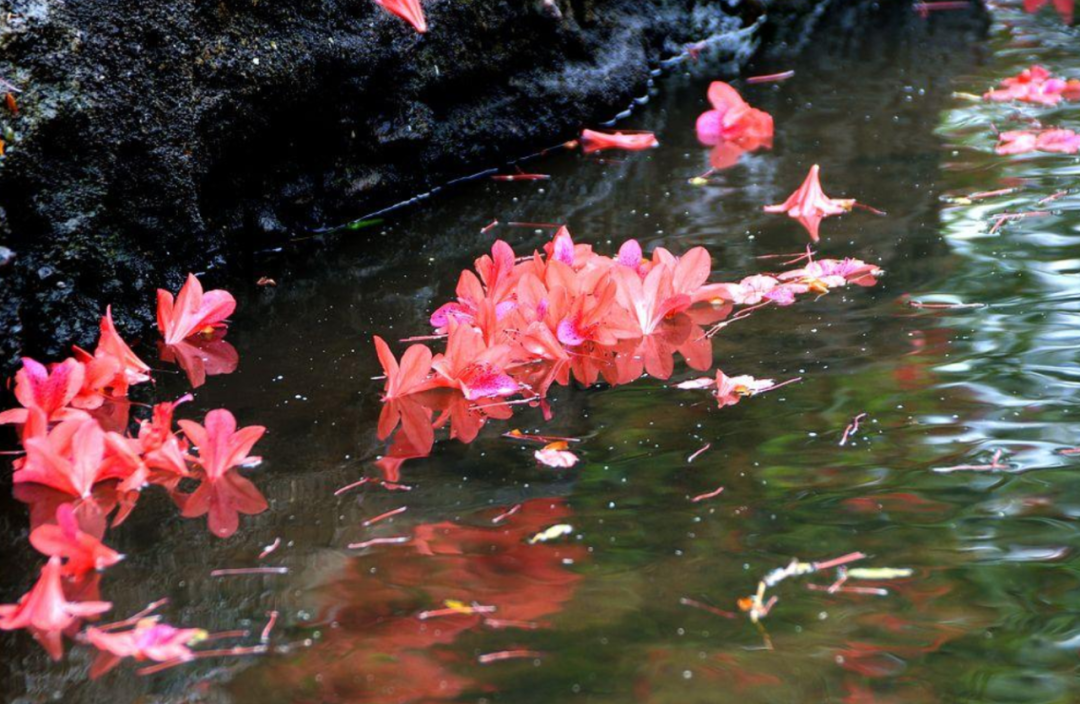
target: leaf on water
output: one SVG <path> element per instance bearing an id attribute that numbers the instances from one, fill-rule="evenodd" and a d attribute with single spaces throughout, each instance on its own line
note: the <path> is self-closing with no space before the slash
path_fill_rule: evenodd
<path id="1" fill-rule="evenodd" d="M 385 221 L 381 218 L 374 218 L 372 219 L 360 220 L 348 223 L 345 227 L 350 230 L 358 230 L 378 225 Z"/>
<path id="2" fill-rule="evenodd" d="M 571 534 L 573 530 L 572 526 L 568 524 L 557 524 L 547 528 L 528 539 L 528 544 L 533 544 L 550 541 L 567 535 Z"/>

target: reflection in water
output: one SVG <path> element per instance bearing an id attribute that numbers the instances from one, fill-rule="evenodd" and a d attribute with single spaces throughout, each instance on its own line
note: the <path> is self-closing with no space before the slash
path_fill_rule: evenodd
<path id="1" fill-rule="evenodd" d="M 483 691 L 486 687 L 466 673 L 476 668 L 448 646 L 480 631 L 496 631 L 498 640 L 509 644 L 527 638 L 530 631 L 551 627 L 550 619 L 570 600 L 581 577 L 576 566 L 588 557 L 585 547 L 571 544 L 529 544 L 528 539 L 548 526 L 573 520 L 570 511 L 562 499 L 531 499 L 493 527 L 491 511 L 486 526 L 447 521 L 415 525 L 408 544 L 375 548 L 367 555 L 350 559 L 337 576 L 328 576 L 312 594 L 317 603 L 317 623 L 327 629 L 316 647 L 251 677 L 241 676 L 231 688 L 265 702 L 403 702 L 451 700 L 468 691 Z"/>

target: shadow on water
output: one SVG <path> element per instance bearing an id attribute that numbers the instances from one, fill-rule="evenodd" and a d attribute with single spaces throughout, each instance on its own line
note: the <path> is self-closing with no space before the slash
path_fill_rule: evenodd
<path id="1" fill-rule="evenodd" d="M 89 685 L 83 648 L 54 666 L 24 634 L 0 634 L 5 654 L 0 683 L 7 701 L 409 702 L 446 700 L 703 702 L 734 695 L 745 701 L 1067 701 L 1076 696 L 1075 520 L 1080 511 L 1073 461 L 1054 452 L 1080 440 L 1075 415 L 1080 256 L 1075 195 L 1057 200 L 1053 216 L 1016 223 L 989 237 L 986 217 L 1006 207 L 1024 208 L 1075 178 L 1075 159 L 1057 156 L 994 158 L 989 121 L 1004 121 L 1013 109 L 956 100 L 953 91 L 977 92 L 1037 59 L 1062 72 L 1075 68 L 1072 30 L 1004 8 L 987 40 L 968 30 L 960 13 L 905 17 L 856 41 L 824 40 L 790 63 L 761 64 L 751 72 L 798 70 L 791 82 L 745 88 L 747 100 L 775 115 L 778 142 L 696 187 L 687 182 L 710 165 L 692 130 L 711 76 L 702 64 L 666 76 L 630 126 L 656 130 L 662 149 L 601 160 L 558 152 L 528 165 L 554 177 L 539 183 L 476 182 L 392 215 L 383 226 L 344 233 L 333 250 L 263 255 L 259 262 L 280 284 L 248 295 L 228 336 L 241 355 L 240 369 L 200 388 L 192 415 L 220 406 L 271 430 L 258 449 L 267 461 L 252 475 L 272 507 L 220 541 L 198 520 L 184 521 L 164 496 L 148 496 L 112 540 L 128 559 L 105 575 L 105 591 L 121 615 L 168 595 L 167 620 L 214 630 L 261 629 L 269 610 L 282 612 L 274 642 L 300 644 L 292 653 L 247 660 L 202 661 L 144 679 L 123 668 Z M 711 249 L 717 279 L 731 279 L 768 268 L 757 256 L 803 249 L 807 236 L 794 220 L 761 212 L 760 205 L 782 201 L 814 163 L 820 163 L 827 192 L 872 204 L 889 217 L 858 212 L 823 223 L 823 256 L 857 256 L 887 269 L 882 283 L 763 312 L 722 332 L 715 346 L 715 364 L 726 371 L 806 381 L 720 411 L 708 396 L 652 380 L 608 390 L 555 389 L 549 424 L 532 408 L 491 424 L 468 446 L 441 438 L 431 456 L 402 465 L 408 493 L 362 487 L 337 498 L 333 490 L 366 474 L 386 448 L 375 436 L 381 381 L 370 338 L 424 334 L 430 311 L 451 296 L 457 273 L 501 236 L 521 254 L 543 243 L 547 232 L 505 226 L 480 234 L 489 221 L 567 222 L 576 238 L 605 250 L 630 237 L 679 252 L 698 244 Z M 880 566 L 912 567 L 915 575 L 889 584 L 888 597 L 828 594 L 785 583 L 767 625 L 773 651 L 745 618 L 728 619 L 680 605 L 684 596 L 733 611 L 761 575 L 793 558 L 820 559 L 858 549 Z M 560 472 L 537 468 L 529 449 L 498 437 L 512 427 L 585 438 L 578 468 Z M 209 579 L 211 568 L 255 565 L 261 548 L 280 537 L 284 544 L 263 563 L 290 567 L 290 574 Z M 22 592 L 37 558 L 22 549 L 5 556 L 4 602 Z M 1015 472 L 938 474 L 931 468 L 987 460 L 1001 448 Z M 902 304 L 904 294 L 989 304 L 980 310 L 919 311 Z M 991 203 L 946 204 L 943 195 L 1001 188 L 1003 183 L 1028 189 Z M 472 613 L 417 619 L 449 600 L 497 607 L 495 625 Z M 2 512 L 5 543 L 23 545 L 25 512 L 17 504 Z M 525 539 L 557 522 L 574 526 L 566 541 L 531 546 Z M 540 655 L 482 666 L 478 654 L 520 649 Z M 413 542 L 347 551 L 348 542 L 405 535 Z M 869 415 L 852 444 L 838 447 L 842 429 L 859 412 Z M 153 391 L 159 400 L 183 394 L 183 379 L 166 376 Z M 365 529 L 362 521 L 405 504 L 409 511 Z M 720 485 L 727 491 L 708 503 L 687 500 Z M 1075 107 L 1049 112 L 1056 122 L 1077 121 Z M 523 507 L 497 525 L 491 519 L 517 503 Z M 685 458 L 708 442 L 712 447 L 690 465 Z"/>

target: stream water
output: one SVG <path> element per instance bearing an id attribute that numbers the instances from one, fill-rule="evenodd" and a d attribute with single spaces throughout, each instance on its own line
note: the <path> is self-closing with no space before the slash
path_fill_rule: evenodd
<path id="1" fill-rule="evenodd" d="M 527 165 L 554 177 L 547 182 L 475 182 L 389 215 L 382 225 L 347 232 L 338 247 L 308 264 L 261 258 L 279 285 L 246 293 L 228 337 L 239 353 L 239 368 L 200 387 L 189 415 L 227 405 L 244 424 L 267 425 L 260 468 L 247 473 L 271 504 L 226 541 L 210 535 L 204 520 L 183 520 L 165 495 L 148 495 L 109 543 L 129 557 L 106 574 L 101 588 L 121 616 L 165 596 L 168 622 L 216 630 L 261 629 L 272 609 L 281 613 L 271 640 L 292 650 L 256 657 L 203 660 L 144 678 L 125 665 L 94 683 L 85 679 L 90 653 L 78 646 L 54 665 L 25 633 L 1 633 L 0 688 L 5 702 L 209 702 L 261 704 L 469 701 L 542 702 L 1066 702 L 1080 699 L 1079 459 L 1060 452 L 1079 443 L 1080 199 L 1071 193 L 1041 207 L 1036 201 L 1071 186 L 1079 170 L 1075 156 L 995 157 L 992 123 L 1005 127 L 1017 112 L 1080 128 L 1080 104 L 1048 109 L 965 101 L 1036 61 L 1065 76 L 1077 70 L 1076 34 L 1049 9 L 1031 16 L 1012 5 L 996 8 L 988 35 L 971 32 L 966 13 L 938 12 L 869 31 L 861 40 L 823 39 L 793 66 L 760 64 L 749 73 L 797 69 L 789 82 L 739 87 L 750 102 L 776 116 L 777 143 L 694 187 L 687 180 L 709 168 L 709 149 L 698 145 L 692 128 L 713 73 L 693 63 L 659 79 L 650 103 L 624 124 L 657 132 L 662 148 L 601 159 L 557 153 Z M 808 238 L 796 221 L 760 210 L 787 197 L 813 163 L 821 164 L 826 191 L 887 210 L 887 218 L 860 211 L 823 223 L 820 256 L 859 256 L 886 269 L 882 282 L 759 312 L 716 337 L 715 364 L 727 372 L 804 381 L 721 410 L 707 395 L 650 379 L 612 389 L 553 389 L 549 423 L 536 408 L 490 423 L 470 445 L 440 437 L 431 456 L 402 464 L 403 493 L 367 485 L 335 497 L 335 489 L 369 475 L 387 447 L 375 437 L 382 381 L 370 338 L 426 334 L 429 312 L 452 296 L 457 274 L 500 237 L 527 253 L 551 233 L 507 226 L 480 233 L 490 220 L 567 222 L 576 239 L 606 251 L 628 237 L 678 252 L 702 244 L 712 251 L 715 279 L 730 280 L 771 268 L 760 256 L 802 250 Z M 812 591 L 828 578 L 790 579 L 774 589 L 779 601 L 758 629 L 736 607 L 766 573 L 795 559 L 822 560 L 853 551 L 866 553 L 872 566 L 912 568 L 913 575 L 888 582 L 886 596 Z M 537 466 L 530 447 L 500 437 L 511 429 L 580 438 L 581 464 L 566 471 Z M 26 547 L 5 552 L 0 603 L 23 593 L 39 559 Z M 494 628 L 476 614 L 417 619 L 447 600 L 490 605 L 518 627 Z M 3 534 L 25 535 L 26 507 L 5 498 Z M 212 568 L 287 566 L 288 574 L 210 578 Z M 1011 222 L 991 233 L 996 213 L 1046 208 L 1052 214 Z M 530 545 L 527 538 L 555 523 L 574 527 L 565 539 Z M 980 308 L 935 310 L 909 307 L 908 299 L 985 304 Z M 158 400 L 185 393 L 184 379 L 166 376 L 152 392 Z M 998 450 L 1000 470 L 940 473 L 935 467 L 989 463 Z M 480 664 L 481 653 L 534 650 L 532 657 Z M 349 550 L 348 543 L 404 535 L 412 542 Z M 737 613 L 732 619 L 681 603 L 685 598 Z M 1004 188 L 1011 194 L 969 202 L 955 197 Z M 367 528 L 362 522 L 403 505 L 409 510 Z M 839 445 L 845 426 L 867 413 L 852 441 Z M 279 537 L 282 546 L 260 562 L 259 551 Z M 688 501 L 720 486 L 725 493 L 706 501 Z M 491 520 L 519 503 L 522 508 L 496 525 Z M 699 375 L 680 365 L 672 382 Z"/>

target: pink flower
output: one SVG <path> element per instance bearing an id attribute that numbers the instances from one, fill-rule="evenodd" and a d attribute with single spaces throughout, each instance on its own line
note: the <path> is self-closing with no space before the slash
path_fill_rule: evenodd
<path id="1" fill-rule="evenodd" d="M 57 523 L 42 525 L 32 531 L 29 538 L 31 545 L 46 556 L 62 558 L 66 560 L 62 570 L 65 575 L 73 577 L 81 577 L 89 572 L 102 570 L 119 562 L 124 557 L 103 544 L 99 538 L 82 530 L 79 526 L 72 503 L 65 503 L 58 508 L 56 515 Z"/>
<path id="2" fill-rule="evenodd" d="M 389 12 L 405 20 L 419 33 L 426 33 L 427 29 L 427 25 L 423 10 L 419 0 L 374 0 L 375 3 L 381 6 Z"/>
<path id="3" fill-rule="evenodd" d="M 850 212 L 855 203 L 855 199 L 831 199 L 823 193 L 819 178 L 819 167 L 815 163 L 801 186 L 782 204 L 764 206 L 764 211 L 771 213 L 787 213 L 790 217 L 798 219 L 807 229 L 813 241 L 819 241 L 819 222 L 825 217 Z"/>
<path id="4" fill-rule="evenodd" d="M 541 463 L 549 467 L 558 468 L 569 468 L 574 466 L 579 460 L 578 456 L 568 450 L 568 443 L 564 441 L 557 441 L 548 444 L 541 449 L 534 452 L 534 457 Z"/>
<path id="5" fill-rule="evenodd" d="M 113 321 L 110 305 L 100 323 L 100 336 L 95 352 L 95 356 L 105 355 L 119 361 L 122 378 L 115 381 L 113 385 L 113 391 L 118 395 L 126 395 L 127 387 L 148 381 L 150 377 L 150 367 L 140 359 L 120 336 Z"/>
<path id="6" fill-rule="evenodd" d="M 1001 83 L 1001 87 L 988 92 L 983 96 L 985 100 L 1000 102 L 1020 101 L 1045 105 L 1056 105 L 1063 99 L 1074 100 L 1080 97 L 1080 81 L 1073 79 L 1066 81 L 1052 76 L 1048 70 L 1041 66 L 1033 65 L 1016 76 L 1004 79 Z"/>
<path id="7" fill-rule="evenodd" d="M 138 468 L 118 462 L 106 462 L 106 435 L 96 420 L 89 418 L 64 421 L 51 430 L 47 436 L 30 438 L 25 441 L 26 456 L 24 464 L 14 473 L 13 480 L 15 484 L 32 483 L 50 487 L 73 497 L 85 499 L 91 496 L 96 483 L 110 479 L 125 478 Z"/>
<path id="8" fill-rule="evenodd" d="M 140 662 L 150 661 L 161 662 L 179 661 L 184 662 L 193 659 L 194 655 L 189 646 L 206 638 L 208 633 L 201 629 L 178 629 L 166 624 L 159 624 L 155 618 L 146 618 L 138 621 L 132 628 L 125 630 L 112 630 L 105 627 L 98 628 L 90 627 L 85 632 L 86 641 L 101 651 L 90 672 L 91 679 L 96 679 L 112 669 L 124 658 L 132 658 Z"/>
<path id="9" fill-rule="evenodd" d="M 236 301 L 231 294 L 223 290 L 213 290 L 204 293 L 201 284 L 194 275 L 190 274 L 174 301 L 172 293 L 158 289 L 157 321 L 159 329 L 167 345 L 178 343 L 196 334 L 210 332 L 215 328 L 224 327 L 226 319 L 233 313 L 236 307 Z"/>
<path id="10" fill-rule="evenodd" d="M 211 483 L 223 477 L 230 469 L 244 465 L 258 462 L 260 458 L 248 454 L 265 432 L 265 426 L 250 426 L 237 430 L 236 420 L 232 413 L 225 409 L 215 409 L 205 415 L 205 426 L 190 420 L 180 420 L 178 423 L 188 439 L 193 443 L 198 451 L 198 461 Z"/>
<path id="11" fill-rule="evenodd" d="M 69 408 L 69 404 L 78 396 L 83 387 L 86 371 L 85 366 L 75 359 L 70 358 L 59 364 L 52 365 L 50 369 L 30 358 L 23 357 L 23 367 L 15 376 L 15 397 L 24 408 L 10 410 L 0 413 L 0 424 L 19 423 L 27 423 L 29 416 L 29 409 L 36 409 L 42 413 L 48 421 L 57 421 L 73 418 L 86 417 L 85 413 Z"/>
<path id="12" fill-rule="evenodd" d="M 995 149 L 996 153 L 1000 155 L 1013 155 L 1039 151 L 1055 153 L 1074 154 L 1080 152 L 1080 134 L 1068 129 L 1052 128 L 1039 131 L 1012 131 L 1002 132 L 999 136 L 999 142 Z"/>
<path id="13" fill-rule="evenodd" d="M 708 97 L 713 109 L 703 113 L 697 118 L 696 128 L 698 139 L 705 145 L 713 146 L 723 142 L 732 143 L 748 151 L 760 148 L 771 148 L 774 131 L 773 117 L 766 112 L 750 107 L 733 87 L 726 83 L 717 81 L 712 83 L 708 90 Z"/>
<path id="14" fill-rule="evenodd" d="M 742 398 L 755 395 L 773 386 L 775 382 L 771 379 L 757 379 L 748 375 L 730 377 L 718 370 L 716 375 L 714 395 L 717 399 L 719 407 L 723 407 L 737 404 Z"/>
<path id="15" fill-rule="evenodd" d="M 384 389 L 384 398 L 388 400 L 397 399 L 425 388 L 428 376 L 431 370 L 432 354 L 429 348 L 421 344 L 415 344 L 409 347 L 402 356 L 400 365 L 384 340 L 378 336 L 373 336 L 379 361 L 386 377 Z"/>
<path id="16" fill-rule="evenodd" d="M 58 660 L 63 656 L 62 634 L 84 618 L 104 613 L 113 607 L 110 603 L 95 601 L 71 602 L 65 597 L 61 582 L 61 557 L 52 557 L 41 571 L 41 575 L 35 586 L 14 605 L 0 605 L 0 630 L 28 629 L 54 660 Z"/>
<path id="17" fill-rule="evenodd" d="M 480 332 L 469 326 L 451 322 L 445 354 L 435 355 L 431 365 L 436 374 L 435 385 L 459 389 L 467 400 L 513 395 L 521 388 L 501 367 L 507 359 L 510 349 L 506 344 L 487 348 Z"/>
<path id="18" fill-rule="evenodd" d="M 659 143 L 653 133 L 649 132 L 626 133 L 622 132 L 607 133 L 586 129 L 581 134 L 580 139 L 583 150 L 586 154 L 608 149 L 618 149 L 632 151 L 640 151 L 658 147 Z"/>

